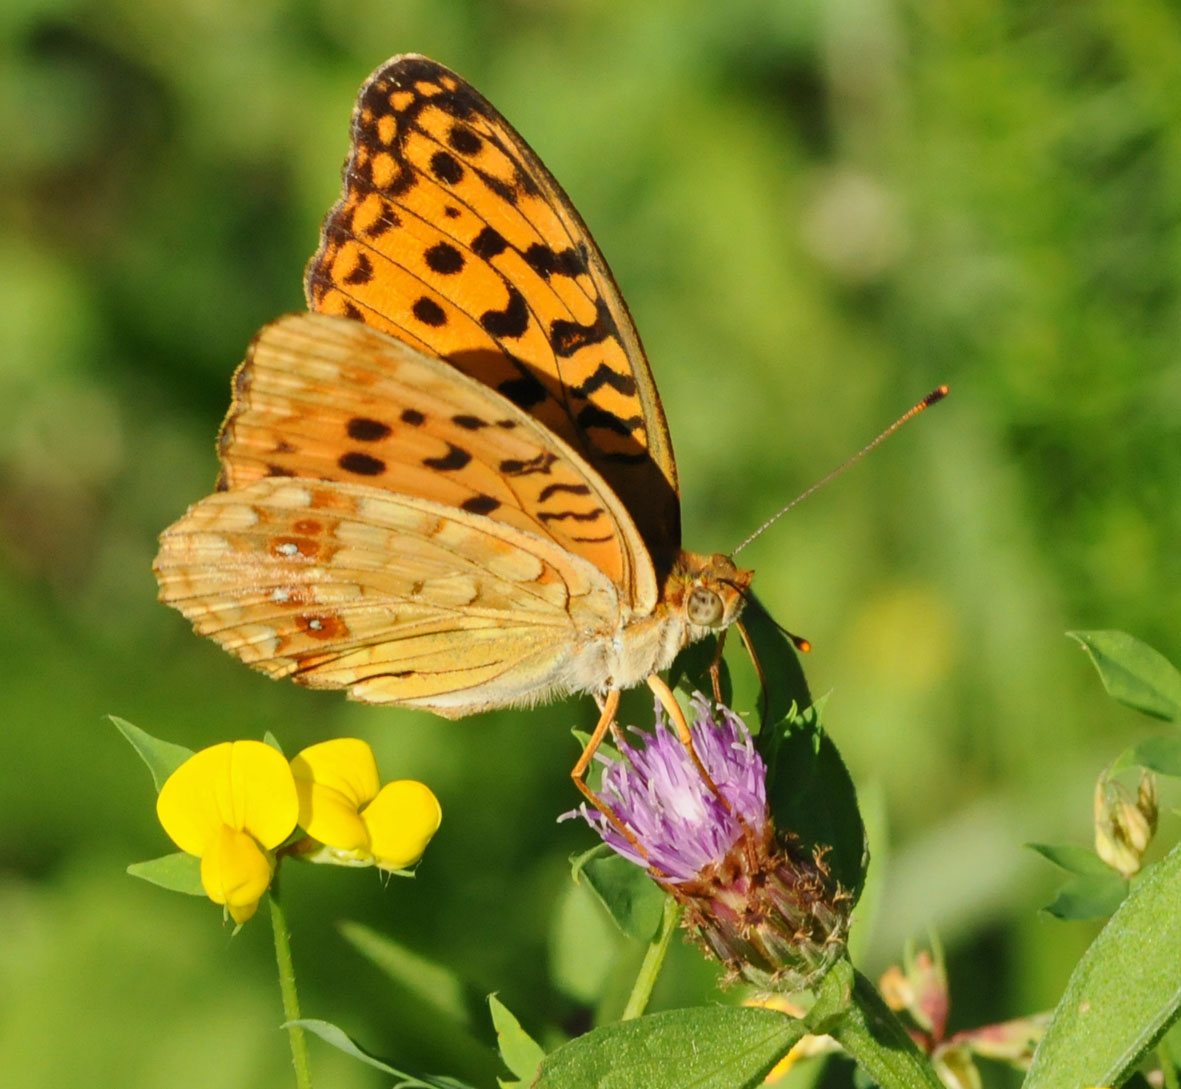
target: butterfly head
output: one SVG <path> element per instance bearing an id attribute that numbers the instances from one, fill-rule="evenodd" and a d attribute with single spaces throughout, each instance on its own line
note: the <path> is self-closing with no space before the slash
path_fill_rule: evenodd
<path id="1" fill-rule="evenodd" d="M 721 630 L 729 626 L 741 613 L 754 572 L 738 568 L 728 556 L 721 554 L 706 555 L 682 552 L 670 576 L 669 599 L 679 607 L 693 639 L 700 638 L 708 632 Z"/>

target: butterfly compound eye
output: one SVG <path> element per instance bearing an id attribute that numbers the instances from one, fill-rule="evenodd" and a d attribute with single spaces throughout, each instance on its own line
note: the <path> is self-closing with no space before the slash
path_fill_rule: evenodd
<path id="1" fill-rule="evenodd" d="M 722 600 L 715 592 L 703 586 L 695 586 L 690 593 L 687 601 L 686 612 L 689 621 L 695 625 L 706 627 L 715 627 L 719 625 L 722 619 L 724 611 Z"/>

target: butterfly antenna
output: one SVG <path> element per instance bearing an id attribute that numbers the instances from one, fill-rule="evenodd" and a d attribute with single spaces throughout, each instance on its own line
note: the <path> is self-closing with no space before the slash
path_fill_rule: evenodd
<path id="1" fill-rule="evenodd" d="M 861 449 L 836 468 L 806 490 L 769 518 L 732 551 L 731 556 L 736 555 L 794 507 L 844 472 L 911 419 L 927 408 L 941 400 L 949 394 L 949 388 L 945 383 L 934 390 Z"/>
<path id="2" fill-rule="evenodd" d="M 758 609 L 771 624 L 795 646 L 796 650 L 802 653 L 809 653 L 812 649 L 812 645 L 809 640 L 788 630 L 774 618 L 760 600 L 731 580 L 721 579 L 719 581 L 731 587 L 743 600 L 746 606 Z M 740 621 L 737 624 L 741 636 L 762 678 L 762 672 L 753 648 Z"/>

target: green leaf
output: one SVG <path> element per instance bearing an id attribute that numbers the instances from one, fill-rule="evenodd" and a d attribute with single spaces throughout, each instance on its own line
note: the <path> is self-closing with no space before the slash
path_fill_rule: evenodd
<path id="1" fill-rule="evenodd" d="M 283 1024 L 284 1029 L 292 1025 L 301 1027 L 343 1052 L 370 1066 L 400 1079 L 395 1083 L 397 1089 L 474 1089 L 468 1084 L 449 1077 L 428 1075 L 414 1075 L 403 1072 L 368 1052 L 338 1027 L 326 1021 L 315 1019 L 299 1019 Z"/>
<path id="2" fill-rule="evenodd" d="M 185 747 L 158 739 L 116 715 L 107 715 L 109 719 L 128 741 L 148 767 L 152 775 L 157 794 L 161 788 L 165 780 L 186 760 L 193 755 L 193 751 Z"/>
<path id="3" fill-rule="evenodd" d="M 1168 776 L 1181 776 L 1181 736 L 1169 734 L 1148 738 L 1129 749 L 1118 758 L 1112 769 L 1113 774 L 1137 766 Z"/>
<path id="4" fill-rule="evenodd" d="M 868 864 L 868 848 L 853 782 L 833 741 L 821 727 L 816 707 L 762 731 L 758 744 L 768 764 L 767 795 L 776 827 L 797 833 L 805 846 L 828 848 L 823 858 L 835 880 L 857 900 L 862 889 Z"/>
<path id="5" fill-rule="evenodd" d="M 1071 873 L 1084 876 L 1103 877 L 1109 876 L 1113 873 L 1112 869 L 1091 850 L 1074 845 L 1055 845 L 1030 843 L 1025 845 L 1060 867 Z"/>
<path id="6" fill-rule="evenodd" d="M 538 1068 L 545 1056 L 545 1052 L 524 1030 L 515 1016 L 493 995 L 487 996 L 497 1039 L 498 1051 L 505 1065 L 520 1080 L 516 1082 L 500 1081 L 501 1086 L 505 1089 L 511 1085 L 529 1085 L 537 1073 Z"/>
<path id="7" fill-rule="evenodd" d="M 1119 631 L 1067 632 L 1081 644 L 1093 660 L 1106 690 L 1113 698 L 1129 707 L 1154 717 L 1174 722 L 1181 722 L 1181 673 L 1160 653 L 1126 633 Z"/>
<path id="8" fill-rule="evenodd" d="M 741 621 L 749 640 L 748 650 L 761 671 L 763 679 L 763 699 L 760 703 L 760 723 L 779 723 L 790 714 L 793 707 L 807 707 L 813 703 L 797 652 L 794 646 L 777 625 L 763 605 L 752 594 L 749 607 L 743 613 Z"/>
<path id="9" fill-rule="evenodd" d="M 738 1089 L 758 1085 L 774 1065 L 806 1031 L 803 1023 L 773 1010 L 736 1007 L 701 1007 L 660 1013 L 601 1027 L 560 1047 L 545 1058 L 533 1089 L 680 1089 Z"/>
<path id="10" fill-rule="evenodd" d="M 469 993 L 457 975 L 450 969 L 415 953 L 386 936 L 360 923 L 345 921 L 339 924 L 340 933 L 351 945 L 392 979 L 434 1010 L 463 1028 L 470 1029 L 473 1021 L 472 1010 L 481 999 Z"/>
<path id="11" fill-rule="evenodd" d="M 604 845 L 599 845 L 575 859 L 571 865 L 575 882 L 584 881 L 623 933 L 640 941 L 650 941 L 660 924 L 665 894 L 640 867 L 616 854 Z"/>
<path id="12" fill-rule="evenodd" d="M 866 978 L 844 962 L 835 966 L 824 980 L 816 1005 L 809 1017 L 813 1032 L 826 1028 L 881 1089 L 944 1089 L 929 1060 L 918 1049 L 903 1025 Z M 849 1003 L 844 1016 L 840 1016 L 843 1000 Z M 814 1022 L 822 1015 L 825 1021 L 818 1025 Z"/>
<path id="13" fill-rule="evenodd" d="M 1123 901 L 1128 891 L 1128 881 L 1109 869 L 1107 874 L 1080 876 L 1064 884 L 1058 891 L 1054 900 L 1041 910 L 1058 919 L 1076 921 L 1099 919 L 1111 916 Z"/>
<path id="14" fill-rule="evenodd" d="M 1131 892 L 1078 962 L 1035 1055 L 1023 1089 L 1059 1089 L 1064 1086 L 1111 1086 L 1120 1085 L 1176 1018 L 1181 1010 L 1181 897 L 1181 846 L 1177 846 L 1160 862 L 1146 869 L 1133 885 Z"/>
<path id="15" fill-rule="evenodd" d="M 679 688 L 690 694 L 696 691 L 707 693 L 712 699 L 713 685 L 710 670 L 716 658 L 718 637 L 711 635 L 683 649 L 675 659 L 669 673 L 669 685 L 673 688 Z M 728 667 L 724 659 L 719 664 L 719 682 L 723 701 L 728 707 L 733 697 L 733 690 Z"/>
<path id="16" fill-rule="evenodd" d="M 189 895 L 200 896 L 206 895 L 200 878 L 200 858 L 182 852 L 178 852 L 147 861 L 127 866 L 127 873 L 169 890 Z"/>

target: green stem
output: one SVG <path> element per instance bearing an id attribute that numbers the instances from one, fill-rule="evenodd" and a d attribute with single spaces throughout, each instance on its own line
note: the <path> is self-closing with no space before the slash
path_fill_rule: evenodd
<path id="1" fill-rule="evenodd" d="M 852 970 L 852 983 L 846 1008 L 826 1029 L 882 1089 L 944 1089 L 928 1058 L 922 1054 L 899 1020 L 886 1004 L 871 982 L 859 972 Z"/>
<path id="2" fill-rule="evenodd" d="M 639 1017 L 645 1010 L 680 916 L 680 905 L 669 895 L 665 900 L 660 928 L 648 947 L 620 1020 L 627 1020 Z"/>
<path id="3" fill-rule="evenodd" d="M 312 1089 L 310 1065 L 305 1032 L 298 1022 L 301 1016 L 295 979 L 289 932 L 278 894 L 277 883 L 273 883 L 268 897 L 282 1000 L 296 1078 L 297 1089 Z"/>

